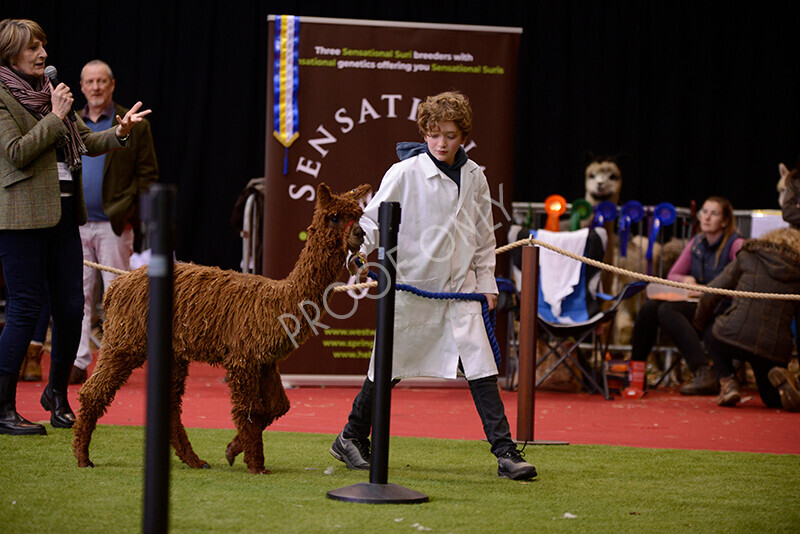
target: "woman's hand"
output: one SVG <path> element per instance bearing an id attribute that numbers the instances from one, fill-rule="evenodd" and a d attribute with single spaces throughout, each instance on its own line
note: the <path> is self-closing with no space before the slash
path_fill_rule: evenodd
<path id="1" fill-rule="evenodd" d="M 485 298 L 486 296 L 489 311 L 493 310 L 496 308 L 497 304 L 498 296 L 495 294 L 484 294 Z"/>
<path id="2" fill-rule="evenodd" d="M 51 100 L 52 112 L 63 120 L 72 109 L 74 99 L 70 89 L 63 83 L 59 83 L 57 87 L 53 88 L 51 83 Z"/>
<path id="3" fill-rule="evenodd" d="M 116 118 L 119 123 L 116 129 L 116 134 L 118 138 L 122 138 L 126 137 L 133 127 L 144 119 L 144 117 L 153 111 L 149 109 L 139 112 L 139 110 L 142 106 L 142 102 L 138 101 L 125 115 L 125 116 L 121 118 L 117 114 Z"/>
<path id="4" fill-rule="evenodd" d="M 694 276 L 689 275 L 684 277 L 683 283 L 697 285 L 697 281 Z M 699 297 L 703 294 L 701 292 L 692 290 L 688 290 L 688 297 L 691 298 Z"/>

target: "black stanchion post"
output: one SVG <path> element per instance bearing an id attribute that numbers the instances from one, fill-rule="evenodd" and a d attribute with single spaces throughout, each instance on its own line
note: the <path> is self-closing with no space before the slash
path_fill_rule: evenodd
<path id="1" fill-rule="evenodd" d="M 383 356 L 375 359 L 374 370 L 375 388 L 373 400 L 372 439 L 372 449 L 370 475 L 370 482 L 374 484 L 386 484 L 388 479 L 388 457 L 390 428 L 392 364 L 393 360 L 393 333 L 396 281 L 396 257 L 397 237 L 400 220 L 400 212 L 399 203 L 381 203 L 379 214 L 379 263 L 381 267 L 378 272 L 378 294 L 383 296 L 378 303 L 377 312 L 377 326 L 375 344 L 375 353 Z"/>
<path id="2" fill-rule="evenodd" d="M 175 187 L 171 185 L 153 185 L 146 198 L 147 206 L 144 212 L 152 255 L 148 268 L 149 286 L 148 341 L 148 365 L 146 451 L 143 527 L 145 533 L 160 533 L 168 530 L 170 456 L 169 443 L 170 424 L 172 351 L 173 247 L 175 227 L 174 211 Z"/>
<path id="3" fill-rule="evenodd" d="M 378 257 L 381 268 L 378 273 L 378 294 L 382 297 L 378 300 L 374 371 L 375 387 L 373 402 L 372 434 L 373 442 L 369 483 L 361 483 L 329 491 L 327 495 L 330 499 L 352 502 L 379 504 L 395 504 L 428 502 L 428 495 L 394 484 L 388 484 L 388 461 L 391 394 L 393 334 L 396 278 L 396 260 L 397 237 L 400 221 L 400 205 L 396 202 L 382 202 L 379 209 L 379 242 Z"/>

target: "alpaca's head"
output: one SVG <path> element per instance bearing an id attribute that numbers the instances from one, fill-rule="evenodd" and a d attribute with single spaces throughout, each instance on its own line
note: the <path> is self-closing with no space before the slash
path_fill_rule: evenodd
<path id="1" fill-rule="evenodd" d="M 787 167 L 784 163 L 779 163 L 779 180 L 776 186 L 777 191 L 779 194 L 779 198 L 778 200 L 779 206 L 782 206 L 786 193 L 786 180 L 789 176 L 790 172 Z"/>
<path id="2" fill-rule="evenodd" d="M 585 198 L 593 207 L 602 201 L 608 200 L 618 205 L 621 189 L 621 173 L 618 165 L 614 157 L 603 156 L 597 157 L 589 155 L 590 160 L 585 169 Z"/>
<path id="3" fill-rule="evenodd" d="M 362 199 L 372 191 L 370 185 L 364 184 L 354 189 L 341 194 L 333 194 L 326 184 L 320 183 L 317 189 L 317 201 L 312 223 L 307 232 L 309 240 L 318 233 L 326 237 L 326 242 L 341 243 L 343 251 L 357 252 L 363 243 L 364 239 L 364 233 L 358 222 L 363 212 Z"/>

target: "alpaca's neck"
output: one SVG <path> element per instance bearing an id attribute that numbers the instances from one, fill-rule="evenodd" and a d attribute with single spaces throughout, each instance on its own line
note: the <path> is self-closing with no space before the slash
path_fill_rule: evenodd
<path id="1" fill-rule="evenodd" d="M 323 301 L 326 289 L 334 283 L 340 274 L 346 256 L 342 246 L 330 246 L 330 240 L 316 233 L 308 241 L 290 275 L 280 283 L 280 291 L 273 311 L 278 320 L 273 325 L 277 330 L 275 334 L 276 344 L 273 348 L 273 354 L 277 357 L 284 357 L 311 335 L 320 333 L 316 327 L 325 328 L 322 324 L 317 322 L 325 313 L 326 307 Z"/>
<path id="2" fill-rule="evenodd" d="M 311 238 L 303 249 L 297 262 L 287 279 L 298 302 L 309 300 L 317 303 L 321 302 L 325 290 L 336 281 L 341 271 L 345 258 L 345 254 L 342 248 L 334 247 L 326 247 L 317 240 Z"/>

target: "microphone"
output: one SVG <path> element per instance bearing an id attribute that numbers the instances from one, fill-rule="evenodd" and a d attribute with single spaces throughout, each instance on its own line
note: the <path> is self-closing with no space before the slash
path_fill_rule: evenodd
<path id="1" fill-rule="evenodd" d="M 54 88 L 60 83 L 57 74 L 57 70 L 54 66 L 50 65 L 45 68 L 45 75 L 48 77 Z M 76 122 L 77 118 L 74 110 L 69 110 L 68 116 L 72 122 Z"/>

